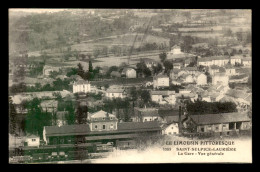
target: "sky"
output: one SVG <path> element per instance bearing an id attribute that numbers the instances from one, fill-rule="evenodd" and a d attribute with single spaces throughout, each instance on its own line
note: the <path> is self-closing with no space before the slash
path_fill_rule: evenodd
<path id="1" fill-rule="evenodd" d="M 18 11 L 25 12 L 31 12 L 38 13 L 53 12 L 57 12 L 67 10 L 65 9 L 57 9 L 59 8 L 54 9 L 48 8 L 50 9 L 46 8 L 45 9 L 35 8 L 26 8 L 28 9 L 24 8 L 10 8 L 9 11 L 12 12 L 20 12 Z"/>

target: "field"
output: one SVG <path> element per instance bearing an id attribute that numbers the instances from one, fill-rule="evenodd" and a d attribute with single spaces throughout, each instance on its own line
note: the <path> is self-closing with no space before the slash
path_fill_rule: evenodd
<path id="1" fill-rule="evenodd" d="M 153 81 L 152 77 L 148 77 L 146 78 L 127 78 L 129 79 L 125 78 L 117 78 L 112 80 L 96 81 L 92 81 L 91 84 L 97 86 L 104 86 L 105 84 L 114 85 L 127 85 L 136 86 L 136 84 L 142 84 L 146 82 L 151 82 Z"/>
<path id="2" fill-rule="evenodd" d="M 108 37 L 101 39 L 103 38 L 97 39 L 99 40 L 87 41 L 83 42 L 83 43 L 72 45 L 72 50 L 75 50 L 83 52 L 90 52 L 94 49 L 97 48 L 102 48 L 102 46 L 106 46 L 109 48 L 111 48 L 113 46 L 124 46 L 128 47 L 132 46 L 136 35 L 136 33 L 130 33 L 122 35 Z M 158 44 L 165 43 L 168 47 L 169 43 L 169 39 L 164 38 L 156 36 L 150 35 L 146 35 L 144 38 L 144 34 L 138 34 L 134 47 L 138 47 L 142 45 L 144 45 L 144 43 L 154 43 L 154 42 Z M 141 40 L 144 39 L 143 41 Z"/>

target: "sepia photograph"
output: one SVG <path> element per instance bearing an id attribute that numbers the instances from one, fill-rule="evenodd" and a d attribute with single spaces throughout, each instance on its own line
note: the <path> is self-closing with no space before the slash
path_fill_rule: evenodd
<path id="1" fill-rule="evenodd" d="M 96 164 L 203 163 L 225 163 L 252 164 L 252 9 L 171 9 L 69 8 L 8 8 L 8 42 L 9 52 L 8 83 L 9 119 L 8 138 L 9 164 Z"/>

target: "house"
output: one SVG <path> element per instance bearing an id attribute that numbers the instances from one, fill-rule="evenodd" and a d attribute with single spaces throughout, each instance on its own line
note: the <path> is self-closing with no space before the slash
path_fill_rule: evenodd
<path id="1" fill-rule="evenodd" d="M 209 57 L 199 58 L 197 62 L 198 67 L 200 65 L 204 66 L 208 66 L 208 67 L 212 65 L 220 66 L 224 66 L 229 63 L 229 57 L 227 56 L 211 56 L 213 57 Z"/>
<path id="2" fill-rule="evenodd" d="M 237 75 L 236 70 L 236 68 L 230 66 L 226 66 L 225 68 L 226 72 L 226 75 L 231 76 Z"/>
<path id="3" fill-rule="evenodd" d="M 40 104 L 40 106 L 45 113 L 45 111 L 51 113 L 55 113 L 57 112 L 58 102 L 59 101 L 53 100 L 43 100 Z"/>
<path id="4" fill-rule="evenodd" d="M 161 91 L 151 91 L 151 100 L 160 104 L 170 104 L 174 105 L 176 101 L 175 95 L 175 91 L 163 90 Z"/>
<path id="5" fill-rule="evenodd" d="M 176 96 L 176 102 L 181 103 L 183 101 L 192 101 L 193 102 L 198 99 L 198 94 L 192 93 L 182 93 L 178 92 L 180 93 L 176 93 L 175 98 Z"/>
<path id="6" fill-rule="evenodd" d="M 179 77 L 179 78 L 182 82 L 183 83 L 187 84 L 190 83 L 194 83 L 195 82 L 193 76 L 190 74 L 184 74 Z"/>
<path id="7" fill-rule="evenodd" d="M 194 79 L 197 85 L 207 85 L 207 76 L 203 73 L 197 73 L 194 75 Z"/>
<path id="8" fill-rule="evenodd" d="M 106 90 L 106 94 L 105 95 L 106 97 L 111 99 L 116 98 L 125 98 L 127 95 L 126 91 L 124 89 L 118 88 L 113 88 L 115 89 L 109 88 L 111 89 Z"/>
<path id="9" fill-rule="evenodd" d="M 222 73 L 219 73 L 215 74 L 212 78 L 212 85 L 223 84 L 221 85 L 228 86 L 229 82 L 229 77 L 226 75 Z"/>
<path id="10" fill-rule="evenodd" d="M 230 58 L 230 63 L 231 65 L 242 64 L 242 58 L 239 56 L 233 56 L 231 57 Z"/>
<path id="11" fill-rule="evenodd" d="M 178 135 L 179 133 L 179 131 L 178 122 L 173 122 L 169 124 L 163 124 L 162 129 L 162 135 Z"/>
<path id="12" fill-rule="evenodd" d="M 40 145 L 40 137 L 32 134 L 28 134 L 30 135 L 26 135 L 25 140 L 24 142 L 25 146 L 32 147 L 39 147 Z"/>
<path id="13" fill-rule="evenodd" d="M 249 130 L 251 127 L 251 120 L 248 116 L 247 113 L 242 113 L 234 112 L 232 113 L 213 114 L 197 115 L 190 115 L 191 121 L 193 121 L 196 126 L 196 132 L 201 134 L 206 133 L 212 133 L 218 135 L 229 135 L 238 133 L 242 130 Z"/>
<path id="14" fill-rule="evenodd" d="M 246 57 L 242 59 L 242 63 L 244 66 L 251 67 L 252 65 L 251 66 L 252 60 L 250 57 Z"/>
<path id="15" fill-rule="evenodd" d="M 182 54 L 181 47 L 177 45 L 174 45 L 171 49 L 171 51 L 167 54 L 171 55 Z"/>
<path id="16" fill-rule="evenodd" d="M 118 120 L 115 115 L 109 113 L 102 110 L 99 111 L 88 115 L 88 120 L 90 128 L 90 131 L 106 131 L 117 130 L 117 126 Z"/>
<path id="17" fill-rule="evenodd" d="M 165 75 L 161 74 L 158 75 L 153 77 L 153 88 L 168 87 L 169 87 L 169 77 Z"/>
<path id="18" fill-rule="evenodd" d="M 152 108 L 135 108 L 134 111 L 134 116 L 132 117 L 131 118 L 133 122 L 143 122 L 156 121 L 160 121 L 162 120 L 159 114 L 158 113 L 158 109 Z"/>
<path id="19" fill-rule="evenodd" d="M 116 71 L 112 71 L 110 74 L 111 78 L 112 77 L 118 78 L 122 76 L 121 75 L 120 73 Z"/>
<path id="20" fill-rule="evenodd" d="M 181 69 L 183 65 L 182 63 L 173 63 L 173 69 Z"/>
<path id="21" fill-rule="evenodd" d="M 45 65 L 43 69 L 43 75 L 45 76 L 49 76 L 51 72 L 55 71 L 58 72 L 59 72 L 61 68 L 60 67 L 56 67 L 50 66 Z"/>
<path id="22" fill-rule="evenodd" d="M 136 78 L 136 70 L 132 68 L 127 68 L 127 67 L 123 69 L 121 75 L 127 78 Z"/>
<path id="23" fill-rule="evenodd" d="M 109 126 L 105 126 L 105 128 L 103 131 L 103 121 L 100 122 L 102 123 L 90 121 L 90 123 L 84 124 L 66 125 L 58 127 L 59 126 L 44 126 L 43 131 L 43 139 L 47 145 L 66 144 L 71 144 L 91 142 L 114 142 L 114 143 L 118 140 L 122 140 L 154 136 L 159 136 L 161 133 L 161 129 L 160 125 L 158 121 L 146 122 L 125 122 L 117 123 L 117 126 L 113 129 L 109 129 Z M 99 124 L 101 125 L 101 130 L 97 129 L 97 131 L 93 130 L 91 131 L 91 124 L 92 122 L 92 127 Z M 114 124 L 116 123 L 114 119 L 112 119 L 110 124 Z M 105 121 L 109 122 L 111 120 L 105 119 Z M 103 120 L 103 117 L 100 118 Z"/>
<path id="24" fill-rule="evenodd" d="M 73 93 L 79 93 L 81 92 L 86 93 L 91 92 L 91 88 L 90 83 L 89 81 L 86 81 L 82 79 L 79 80 L 73 83 Z"/>

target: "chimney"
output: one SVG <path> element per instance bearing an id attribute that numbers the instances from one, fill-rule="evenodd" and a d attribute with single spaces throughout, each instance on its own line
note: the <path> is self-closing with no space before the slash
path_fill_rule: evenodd
<path id="1" fill-rule="evenodd" d="M 179 133 L 182 133 L 182 125 L 181 120 L 182 112 L 182 108 L 183 107 L 179 106 L 179 116 L 178 123 L 179 129 Z"/>

